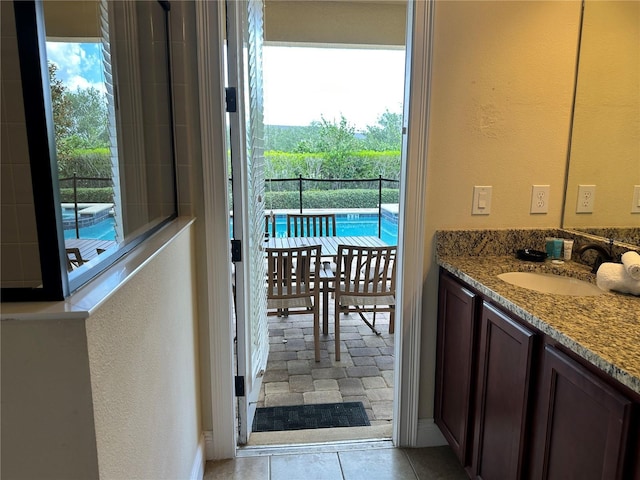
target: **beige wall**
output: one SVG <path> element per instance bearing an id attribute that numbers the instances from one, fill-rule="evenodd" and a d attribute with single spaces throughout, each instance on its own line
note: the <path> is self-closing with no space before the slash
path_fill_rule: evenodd
<path id="1" fill-rule="evenodd" d="M 571 163 L 569 172 L 564 226 L 572 228 L 597 227 L 640 227 L 640 213 L 631 214 L 633 187 L 640 183 L 640 1 L 606 1 L 589 0 L 585 6 L 585 18 L 582 37 L 571 152 Z M 576 213 L 579 184 L 596 186 L 596 198 L 593 213 Z"/>
<path id="2" fill-rule="evenodd" d="M 166 479 L 191 478 L 201 464 L 203 452 L 198 357 L 198 334 L 196 304 L 194 229 L 192 224 L 136 272 L 128 282 L 97 308 L 88 319 L 34 320 L 3 320 L 1 324 L 2 356 L 2 478 L 29 479 L 118 479 L 141 478 Z"/>
<path id="3" fill-rule="evenodd" d="M 436 3 L 430 119 L 427 198 L 424 211 L 426 216 L 425 249 L 425 285 L 420 397 L 421 401 L 419 418 L 432 418 L 437 298 L 437 266 L 434 261 L 433 236 L 437 229 L 461 229 L 555 227 L 560 226 L 580 10 L 579 1 L 563 2 L 458 2 L 440 1 Z M 471 215 L 473 185 L 493 185 L 491 215 Z M 551 185 L 549 214 L 529 214 L 532 184 Z"/>
<path id="4" fill-rule="evenodd" d="M 57 478 L 85 480 L 98 478 L 97 454 L 84 320 L 31 320 L 29 321 L 4 320 L 0 323 L 1 351 L 1 389 L 2 393 L 1 428 L 2 459 L 0 477 L 8 479 L 38 479 Z"/>
<path id="5" fill-rule="evenodd" d="M 60 37 L 61 38 L 76 37 L 79 39 L 93 39 L 101 37 L 99 21 L 99 2 L 96 0 L 57 0 L 43 2 L 47 37 L 52 38 Z"/>
<path id="6" fill-rule="evenodd" d="M 197 318 L 194 308 L 197 292 L 195 281 L 195 258 L 192 226 L 164 249 L 157 257 L 152 260 L 120 290 L 105 302 L 87 321 L 87 336 L 100 478 L 143 478 L 168 479 L 189 478 L 201 435 L 199 387 Z"/>
<path id="7" fill-rule="evenodd" d="M 323 43 L 340 44 L 383 45 L 404 47 L 405 42 L 406 18 L 406 2 L 400 0 L 372 1 L 325 1 L 265 0 L 265 42 Z"/>

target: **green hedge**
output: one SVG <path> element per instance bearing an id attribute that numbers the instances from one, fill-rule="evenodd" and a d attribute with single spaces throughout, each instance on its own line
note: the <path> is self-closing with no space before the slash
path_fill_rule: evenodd
<path id="1" fill-rule="evenodd" d="M 63 178 L 72 177 L 74 173 L 79 177 L 94 177 L 111 178 L 112 172 L 110 154 L 108 148 L 94 148 L 96 149 L 74 150 L 69 158 L 58 162 L 58 170 L 59 178 Z"/>
<path id="2" fill-rule="evenodd" d="M 104 187 L 102 188 L 78 188 L 77 193 L 79 203 L 113 203 L 113 187 Z M 60 188 L 61 203 L 74 203 L 73 188 Z"/>
<path id="3" fill-rule="evenodd" d="M 321 190 L 307 191 L 303 192 L 303 208 L 377 208 L 378 204 L 378 190 L 350 189 L 342 189 L 340 190 Z M 286 192 L 267 192 L 265 196 L 265 209 L 295 209 L 299 208 L 299 194 L 296 190 Z M 399 189 L 386 189 L 382 188 L 382 203 L 399 203 Z"/>

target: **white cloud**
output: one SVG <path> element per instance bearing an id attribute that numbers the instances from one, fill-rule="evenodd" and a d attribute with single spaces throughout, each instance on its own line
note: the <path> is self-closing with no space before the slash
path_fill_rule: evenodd
<path id="1" fill-rule="evenodd" d="M 87 44 L 60 42 L 47 42 L 47 56 L 49 61 L 54 63 L 58 66 L 57 77 L 70 89 L 94 87 L 102 90 L 105 88 L 101 85 L 102 69 L 102 64 L 99 44 Z"/>
<path id="2" fill-rule="evenodd" d="M 84 89 L 93 88 L 99 91 L 106 92 L 106 88 L 103 82 L 91 82 L 81 76 L 77 75 L 70 78 L 65 82 L 65 86 L 67 86 L 70 91 L 75 91 L 79 89 Z"/>

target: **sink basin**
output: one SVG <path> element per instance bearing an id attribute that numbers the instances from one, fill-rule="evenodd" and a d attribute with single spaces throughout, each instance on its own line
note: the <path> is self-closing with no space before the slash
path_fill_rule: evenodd
<path id="1" fill-rule="evenodd" d="M 573 278 L 559 275 L 531 272 L 506 272 L 498 275 L 498 278 L 510 284 L 543 293 L 547 293 L 576 296 L 593 296 L 606 293 L 595 285 L 588 282 Z"/>

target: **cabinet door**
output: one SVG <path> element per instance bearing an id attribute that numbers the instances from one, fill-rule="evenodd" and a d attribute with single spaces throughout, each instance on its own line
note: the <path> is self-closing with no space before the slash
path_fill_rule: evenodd
<path id="1" fill-rule="evenodd" d="M 632 402 L 579 364 L 553 347 L 547 345 L 544 351 L 542 377 L 539 404 L 536 417 L 534 455 L 531 470 L 535 479 L 550 479 L 611 480 L 623 478 L 625 455 Z"/>
<path id="2" fill-rule="evenodd" d="M 467 465 L 467 451 L 470 411 L 474 342 L 475 316 L 477 296 L 446 275 L 440 275 L 438 333 L 437 341 L 436 372 L 435 421 L 463 465 Z"/>
<path id="3" fill-rule="evenodd" d="M 475 408 L 474 449 L 472 473 L 485 480 L 501 480 L 521 478 L 524 441 L 525 436 L 531 365 L 534 337 L 534 333 L 525 328 L 492 306 L 485 303 L 482 310 L 479 350 L 477 395 Z"/>

